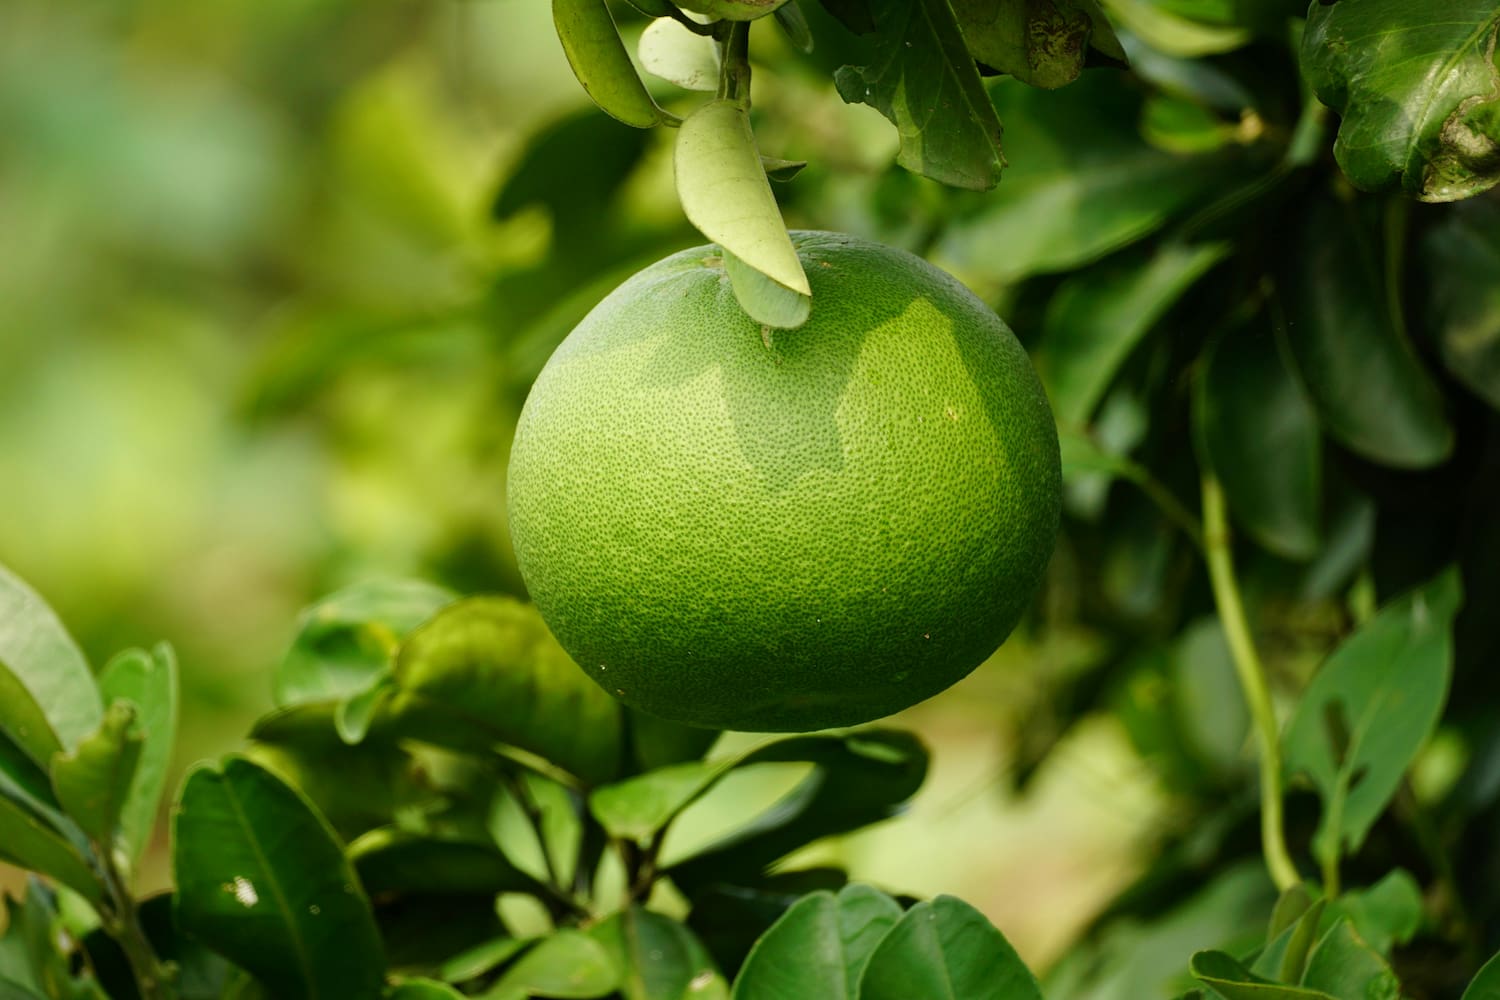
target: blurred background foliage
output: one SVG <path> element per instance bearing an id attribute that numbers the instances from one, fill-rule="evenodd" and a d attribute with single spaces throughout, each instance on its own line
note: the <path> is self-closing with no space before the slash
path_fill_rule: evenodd
<path id="1" fill-rule="evenodd" d="M 956 272 L 1009 319 L 1043 371 L 1071 455 L 1065 530 L 1034 620 L 965 683 L 902 718 L 933 745 L 935 770 L 908 817 L 812 851 L 899 893 L 958 893 L 988 913 L 1035 968 L 1051 967 L 1087 929 L 1089 945 L 1054 969 L 1053 996 L 1159 996 L 1192 949 L 1226 944 L 1267 908 L 1273 891 L 1258 866 L 1246 718 L 1191 539 L 1129 480 L 1143 463 L 1178 502 L 1197 508 L 1190 409 L 1195 385 L 1218 385 L 1201 430 L 1246 536 L 1241 569 L 1274 679 L 1292 693 L 1342 635 L 1379 601 L 1462 557 L 1469 608 L 1459 620 L 1458 708 L 1416 769 L 1412 794 L 1435 809 L 1460 794 L 1493 834 L 1500 756 L 1491 676 L 1496 632 L 1475 608 L 1494 607 L 1500 582 L 1499 340 L 1500 208 L 1491 196 L 1444 208 L 1355 195 L 1332 167 L 1327 133 L 1300 83 L 1288 21 L 1302 4 L 1119 0 L 1111 5 L 1133 70 L 1097 69 L 1057 92 L 992 81 L 1010 167 L 993 193 L 954 192 L 892 166 L 897 137 L 875 110 L 841 102 L 828 73 L 861 60 L 860 41 L 808 3 L 818 48 L 796 53 L 766 20 L 755 25 L 755 127 L 764 153 L 810 164 L 779 196 L 792 227 L 840 229 L 911 249 Z M 0 18 L 0 559 L 47 596 L 97 665 L 117 649 L 171 639 L 184 666 L 183 765 L 233 747 L 271 701 L 271 673 L 306 603 L 354 580 L 417 575 L 466 591 L 520 592 L 503 516 L 505 459 L 520 401 L 550 350 L 607 290 L 649 261 L 698 242 L 673 197 L 669 130 L 632 131 L 588 106 L 554 37 L 547 5 L 531 0 L 80 0 L 67 4 L 9 4 Z M 1289 382 L 1270 335 L 1276 322 L 1382 324 L 1388 292 L 1414 325 L 1416 414 L 1339 414 L 1339 386 L 1319 395 L 1319 358 L 1299 357 L 1308 395 Z M 1399 829 L 1377 843 L 1371 871 L 1424 851 Z M 1309 836 L 1316 809 L 1293 800 L 1293 838 Z M 1244 333 L 1202 354 L 1207 339 L 1225 329 Z"/>

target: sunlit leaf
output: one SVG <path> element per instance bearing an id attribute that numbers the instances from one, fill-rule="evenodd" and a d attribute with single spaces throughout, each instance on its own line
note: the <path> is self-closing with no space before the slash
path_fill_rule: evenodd
<path id="1" fill-rule="evenodd" d="M 173 648 L 163 642 L 150 651 L 130 650 L 115 656 L 99 675 L 99 685 L 105 699 L 111 702 L 124 701 L 134 706 L 142 743 L 137 764 L 119 818 L 119 842 L 132 862 L 138 859 L 151 840 L 177 736 L 179 687 L 177 662 Z"/>
<path id="2" fill-rule="evenodd" d="M 565 928 L 544 939 L 522 955 L 484 994 L 494 1000 L 524 1000 L 529 997 L 540 996 L 570 1000 L 604 997 L 618 989 L 620 984 L 619 974 L 605 947 L 583 931 Z"/>
<path id="3" fill-rule="evenodd" d="M 638 52 L 642 67 L 653 75 L 688 90 L 713 92 L 718 88 L 720 69 L 718 50 L 712 39 L 695 33 L 673 18 L 659 17 L 646 26 L 640 37 Z"/>
<path id="4" fill-rule="evenodd" d="M 0 674 L 10 674 L 28 695 L 31 704 L 18 699 L 15 710 L 24 714 L 11 718 L 13 683 L 0 678 L 0 723 L 40 762 L 46 762 L 57 749 L 70 749 L 99 726 L 103 713 L 102 700 L 86 659 L 50 608 L 25 583 L 0 566 Z M 50 732 L 39 730 L 35 724 L 35 711 L 46 719 Z"/>
<path id="5" fill-rule="evenodd" d="M 772 1000 L 794 996 L 820 997 L 829 1000 L 857 1000 L 862 973 L 876 947 L 902 917 L 901 907 L 889 897 L 866 885 L 849 885 L 836 893 L 821 891 L 809 894 L 796 903 L 762 936 L 751 951 L 735 983 L 733 1000 Z"/>
<path id="6" fill-rule="evenodd" d="M 556 30 L 574 74 L 592 99 L 605 112 L 628 125 L 645 128 L 665 122 L 669 118 L 650 96 L 629 57 L 605 0 L 553 0 L 552 8 Z"/>
<path id="7" fill-rule="evenodd" d="M 53 758 L 51 772 L 58 801 L 86 834 L 105 851 L 112 851 L 118 824 L 138 768 L 144 740 L 138 724 L 138 711 L 132 702 L 116 701 L 107 710 L 99 730 L 78 743 L 73 750 L 60 753 Z"/>

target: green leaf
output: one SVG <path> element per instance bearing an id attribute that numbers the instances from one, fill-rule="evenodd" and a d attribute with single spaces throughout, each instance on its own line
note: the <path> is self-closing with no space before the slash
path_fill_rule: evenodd
<path id="1" fill-rule="evenodd" d="M 605 0 L 553 0 L 552 7 L 555 27 L 573 72 L 588 94 L 603 111 L 625 124 L 641 128 L 648 128 L 668 121 L 671 117 L 654 103 L 631 61 Z"/>
<path id="2" fill-rule="evenodd" d="M 753 884 L 774 861 L 819 838 L 849 831 L 888 818 L 919 789 L 927 769 L 927 752 L 916 736 L 902 731 L 872 728 L 835 736 L 804 736 L 776 741 L 741 757 L 737 767 L 774 762 L 812 762 L 815 771 L 767 812 L 704 851 L 672 866 L 667 873 L 690 896 L 711 883 Z"/>
<path id="3" fill-rule="evenodd" d="M 1397 188 L 1424 201 L 1449 201 L 1472 196 L 1500 183 L 1500 68 L 1495 61 L 1496 41 L 1500 33 L 1500 7 L 1492 0 L 1448 0 L 1436 9 L 1406 0 L 1340 0 L 1311 7 L 1301 49 L 1301 69 L 1321 99 L 1342 116 L 1333 153 L 1354 185 L 1373 192 Z"/>
<path id="4" fill-rule="evenodd" d="M 1500 953 L 1487 962 L 1471 982 L 1463 995 L 1462 1000 L 1500 1000 Z"/>
<path id="5" fill-rule="evenodd" d="M 404 980 L 386 992 L 384 1000 L 464 1000 L 464 995 L 445 983 L 435 980 L 418 978 Z"/>
<path id="6" fill-rule="evenodd" d="M 791 45 L 803 53 L 812 53 L 814 49 L 814 38 L 809 24 L 797 0 L 790 1 L 777 8 L 774 15 L 777 23 L 782 29 Z"/>
<path id="7" fill-rule="evenodd" d="M 589 796 L 589 810 L 611 836 L 644 843 L 650 839 L 732 767 L 734 763 L 693 761 L 659 769 L 596 789 Z"/>
<path id="8" fill-rule="evenodd" d="M 137 862 L 151 840 L 177 734 L 179 685 L 177 661 L 172 647 L 162 642 L 150 652 L 130 650 L 117 655 L 105 667 L 98 679 L 103 698 L 112 703 L 123 701 L 135 706 L 138 729 L 142 739 L 138 760 L 119 817 L 118 841 L 132 865 Z"/>
<path id="9" fill-rule="evenodd" d="M 98 728 L 103 716 L 103 702 L 85 658 L 50 608 L 27 585 L 0 566 L 0 724 L 40 763 L 45 764 L 58 749 L 69 749 Z M 20 697 L 15 689 L 17 680 L 27 697 Z M 38 726 L 37 713 L 48 723 L 45 728 Z"/>
<path id="10" fill-rule="evenodd" d="M 770 15 L 782 7 L 789 0 L 678 0 L 678 5 L 686 10 L 701 14 L 716 20 L 747 21 Z"/>
<path id="11" fill-rule="evenodd" d="M 1014 161 L 1003 185 L 982 199 L 962 202 L 936 246 L 935 256 L 955 270 L 1002 285 L 1032 274 L 1073 269 L 1152 233 L 1180 212 L 1230 184 L 1242 173 L 1243 154 L 1235 148 L 1200 157 L 1167 153 L 1144 142 L 1138 131 L 1141 97 L 1117 71 L 1101 70 L 1085 74 L 1073 85 L 1053 92 L 1002 80 L 989 88 L 1006 125 L 1006 143 Z"/>
<path id="12" fill-rule="evenodd" d="M 1398 868 L 1388 873 L 1370 888 L 1346 891 L 1334 904 L 1335 912 L 1343 914 L 1360 937 L 1380 954 L 1388 954 L 1393 946 L 1409 943 L 1421 926 L 1424 915 L 1421 887 L 1409 872 Z"/>
<path id="13" fill-rule="evenodd" d="M 86 967 L 78 971 L 72 946 L 74 931 L 67 926 L 58 909 L 58 898 L 52 888 L 32 876 L 26 880 L 23 902 L 0 894 L 5 909 L 6 929 L 0 940 L 0 1000 L 44 998 L 48 1000 L 109 1000 L 95 977 Z"/>
<path id="14" fill-rule="evenodd" d="M 942 895 L 912 907 L 879 942 L 863 971 L 858 995 L 861 1000 L 910 1000 L 915 997 L 972 1000 L 1042 1000 L 1038 983 L 1000 932 L 977 910 L 955 897 Z"/>
<path id="15" fill-rule="evenodd" d="M 358 1000 L 380 996 L 385 963 L 381 942 L 365 891 L 328 824 L 301 795 L 268 771 L 243 758 L 231 757 L 218 769 L 205 765 L 188 774 L 173 823 L 173 870 L 178 890 L 176 901 L 179 924 L 194 937 L 256 975 L 277 997 Z"/>
<path id="16" fill-rule="evenodd" d="M 1449 207 L 1423 236 L 1417 257 L 1424 272 L 1427 290 L 1426 317 L 1448 371 L 1496 409 L 1500 409 L 1500 204 L 1488 199 L 1476 199 Z"/>
<path id="17" fill-rule="evenodd" d="M 524 954 L 481 996 L 495 1000 L 508 1000 L 539 996 L 567 1000 L 603 997 L 617 990 L 620 984 L 619 974 L 606 948 L 587 933 L 566 927 L 545 938 Z"/>
<path id="18" fill-rule="evenodd" d="M 811 293 L 805 273 L 785 227 L 758 152 L 746 109 L 730 99 L 720 99 L 703 104 L 684 121 L 676 139 L 674 166 L 678 195 L 689 221 L 725 252 L 725 268 L 741 306 L 755 321 L 771 326 L 797 326 L 806 319 Z"/>
<path id="19" fill-rule="evenodd" d="M 1278 555 L 1297 560 L 1311 559 L 1321 548 L 1322 497 L 1321 493 L 1322 439 L 1316 416 L 1299 383 L 1283 363 L 1272 330 L 1254 326 L 1229 332 L 1210 347 L 1195 397 L 1195 416 L 1206 457 L 1223 485 L 1234 518 L 1257 542 Z"/>
<path id="20" fill-rule="evenodd" d="M 1190 962 L 1190 970 L 1195 978 L 1211 988 L 1225 1000 L 1340 1000 L 1326 993 L 1297 986 L 1278 985 L 1252 973 L 1231 956 L 1219 951 L 1203 951 L 1194 955 Z"/>
<path id="21" fill-rule="evenodd" d="M 456 599 L 450 591 L 419 581 L 398 580 L 363 583 L 338 591 L 307 608 L 299 618 L 297 636 L 274 676 L 274 697 L 279 706 L 351 697 L 363 691 L 389 666 L 399 645 L 408 634 Z"/>
<path id="22" fill-rule="evenodd" d="M 252 735 L 254 741 L 243 754 L 299 790 L 342 837 L 350 838 L 391 822 L 397 811 L 423 795 L 411 755 L 396 743 L 384 740 L 369 740 L 354 748 L 343 742 L 328 722 L 332 707 L 325 703 L 321 706 L 301 706 L 298 710 L 323 724 L 314 731 L 298 731 L 287 716 L 261 721 Z"/>
<path id="23" fill-rule="evenodd" d="M 396 728 L 418 738 L 461 749 L 474 749 L 476 743 L 503 743 L 541 756 L 588 783 L 603 783 L 621 771 L 623 747 L 622 708 L 575 664 L 550 633 L 533 606 L 505 597 L 474 597 L 448 607 L 410 636 L 399 652 L 393 676 L 399 690 L 387 706 Z"/>
<path id="24" fill-rule="evenodd" d="M 688 928 L 673 919 L 632 904 L 593 927 L 588 933 L 603 945 L 615 963 L 624 1000 L 728 1000 L 729 989 L 702 944 Z"/>
<path id="25" fill-rule="evenodd" d="M 1345 445 L 1372 460 L 1397 467 L 1423 467 L 1441 462 L 1452 449 L 1453 435 L 1445 416 L 1442 396 L 1420 364 L 1402 330 L 1395 325 L 1387 305 L 1386 290 L 1364 240 L 1346 210 L 1323 198 L 1308 206 L 1294 232 L 1293 245 L 1302 252 L 1287 260 L 1278 287 L 1284 293 L 1285 321 L 1278 330 L 1326 430 Z"/>
<path id="26" fill-rule="evenodd" d="M 949 185 L 983 191 L 996 187 L 1006 160 L 1001 150 L 1001 124 L 947 0 L 871 0 L 869 7 L 877 30 L 872 61 L 865 67 L 844 66 L 837 71 L 834 81 L 841 96 L 848 103 L 866 103 L 880 111 L 897 127 L 900 145 L 897 162 L 907 169 Z"/>
<path id="27" fill-rule="evenodd" d="M 509 937 L 497 937 L 479 943 L 455 955 L 443 962 L 439 969 L 440 976 L 447 982 L 461 983 L 481 976 L 504 964 L 517 954 L 534 943 L 534 939 Z"/>
<path id="28" fill-rule="evenodd" d="M 98 877 L 79 846 L 70 841 L 55 825 L 24 804 L 6 795 L 0 795 L 0 860 L 53 878 L 79 893 L 91 902 L 97 902 L 103 897 L 103 890 Z"/>
<path id="29" fill-rule="evenodd" d="M 720 736 L 719 731 L 664 720 L 627 707 L 626 713 L 633 770 L 648 771 L 670 765 L 699 759 L 711 749 Z"/>
<path id="30" fill-rule="evenodd" d="M 1122 363 L 1145 335 L 1198 279 L 1226 256 L 1229 248 L 1223 244 L 1192 246 L 1169 244 L 1151 253 L 1089 269 L 1067 279 L 1054 294 L 1048 306 L 1040 342 L 1036 349 L 1036 362 L 1060 424 L 1075 427 L 1086 425 Z"/>
<path id="31" fill-rule="evenodd" d="M 86 834 L 105 851 L 112 851 L 118 824 L 137 771 L 144 740 L 138 725 L 138 711 L 132 702 L 116 701 L 107 710 L 99 730 L 79 743 L 73 750 L 58 754 L 52 761 L 52 780 L 58 801 Z"/>
<path id="32" fill-rule="evenodd" d="M 1183 16 L 1158 0 L 1102 0 L 1114 21 L 1142 39 L 1152 48 L 1167 55 L 1193 59 L 1237 49 L 1251 41 L 1251 32 L 1240 26 L 1206 23 L 1202 20 Z"/>
<path id="33" fill-rule="evenodd" d="M 717 48 L 712 39 L 695 33 L 672 17 L 660 17 L 648 24 L 641 35 L 637 50 L 643 70 L 687 90 L 710 92 L 716 91 L 720 73 L 720 61 Z"/>
<path id="34" fill-rule="evenodd" d="M 1072 82 L 1080 75 L 1090 44 L 1099 36 L 1096 47 L 1119 52 L 1119 43 L 1098 5 L 1088 0 L 952 0 L 952 7 L 970 53 L 979 61 L 1035 87 L 1056 88 Z"/>
<path id="35" fill-rule="evenodd" d="M 1453 658 L 1452 623 L 1462 600 L 1458 571 L 1451 568 L 1426 585 L 1393 601 L 1335 650 L 1306 688 L 1283 736 L 1287 772 L 1306 772 L 1323 801 L 1323 810 L 1313 842 L 1314 853 L 1326 864 L 1335 861 L 1344 850 L 1356 851 L 1400 784 L 1401 778 L 1435 726 L 1445 702 Z"/>
<path id="36" fill-rule="evenodd" d="M 876 947 L 903 916 L 901 908 L 893 899 L 866 885 L 848 885 L 836 894 L 825 890 L 809 894 L 792 906 L 754 945 L 734 985 L 733 1000 L 774 1000 L 794 996 L 817 997 L 829 1000 L 857 1000 L 861 976 Z"/>
<path id="37" fill-rule="evenodd" d="M 494 895 L 505 892 L 522 892 L 539 895 L 544 891 L 535 879 L 516 868 L 494 844 L 439 838 L 388 827 L 371 831 L 351 843 L 347 852 L 366 890 L 372 895 L 406 892 Z"/>
<path id="38" fill-rule="evenodd" d="M 1327 900 L 1317 899 L 1293 922 L 1271 938 L 1252 964 L 1251 972 L 1285 983 L 1300 983 L 1310 953 L 1317 941 Z"/>
<path id="39" fill-rule="evenodd" d="M 1302 980 L 1304 986 L 1325 991 L 1337 997 L 1356 997 L 1360 1000 L 1399 1000 L 1401 994 L 1400 985 L 1394 973 L 1381 956 L 1357 935 L 1348 921 L 1338 921 L 1325 933 L 1308 959 L 1306 971 Z"/>

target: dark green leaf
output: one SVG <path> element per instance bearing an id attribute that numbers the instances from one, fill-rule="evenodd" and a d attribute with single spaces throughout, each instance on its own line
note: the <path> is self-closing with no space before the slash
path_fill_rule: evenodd
<path id="1" fill-rule="evenodd" d="M 1292 236 L 1301 253 L 1288 259 L 1279 288 L 1284 292 L 1285 320 L 1281 330 L 1292 360 L 1327 431 L 1350 448 L 1375 461 L 1402 467 L 1421 467 L 1441 462 L 1452 448 L 1452 432 L 1445 417 L 1442 397 L 1417 359 L 1403 332 L 1393 323 L 1385 289 L 1365 243 L 1345 209 L 1321 199 L 1308 206 Z"/>
<path id="2" fill-rule="evenodd" d="M 691 896 L 699 889 L 717 882 L 752 884 L 770 864 L 794 850 L 821 837 L 846 832 L 888 818 L 919 789 L 926 772 L 927 752 L 915 735 L 895 730 L 863 729 L 840 736 L 805 736 L 776 741 L 741 758 L 738 767 L 771 762 L 812 762 L 816 770 L 765 814 L 701 853 L 672 866 L 667 874 Z"/>
<path id="3" fill-rule="evenodd" d="M 664 720 L 627 707 L 626 713 L 634 770 L 645 771 L 698 759 L 708 752 L 720 736 L 719 731 Z"/>
<path id="4" fill-rule="evenodd" d="M 1287 771 L 1307 773 L 1323 801 L 1323 810 L 1313 844 L 1316 855 L 1327 864 L 1347 850 L 1357 850 L 1436 724 L 1446 698 L 1453 653 L 1451 626 L 1462 600 L 1458 571 L 1452 568 L 1424 586 L 1392 602 L 1334 651 L 1305 690 L 1283 736 Z"/>
<path id="5" fill-rule="evenodd" d="M 1038 983 L 1000 932 L 977 910 L 955 897 L 942 895 L 912 907 L 879 942 L 863 971 L 858 995 L 861 1000 L 910 1000 L 915 997 L 972 1000 L 1042 1000 Z"/>
<path id="6" fill-rule="evenodd" d="M 604 946 L 584 932 L 565 928 L 542 940 L 518 959 L 484 995 L 492 1000 L 523 1000 L 528 997 L 541 996 L 570 1000 L 604 997 L 620 987 L 620 978 L 610 955 Z"/>
<path id="7" fill-rule="evenodd" d="M 76 968 L 70 945 L 71 934 L 58 910 L 58 898 L 50 887 L 33 877 L 27 879 L 22 903 L 0 894 L 5 909 L 6 929 L 0 940 L 0 998 L 19 1000 L 109 1000 L 90 970 Z"/>
<path id="8" fill-rule="evenodd" d="M 814 46 L 814 39 L 805 15 L 800 6 L 798 0 L 792 0 L 777 8 L 774 15 L 778 25 L 782 28 L 791 44 L 804 53 L 812 53 Z"/>
<path id="9" fill-rule="evenodd" d="M 1323 992 L 1296 986 L 1278 985 L 1252 973 L 1230 955 L 1216 951 L 1205 951 L 1194 954 L 1189 966 L 1193 975 L 1225 1000 L 1339 1000 Z"/>
<path id="10" fill-rule="evenodd" d="M 1033 87 L 1056 88 L 1075 81 L 1081 71 L 1091 42 L 1112 52 L 1119 52 L 1119 43 L 1102 12 L 1091 0 L 953 0 L 952 6 L 971 55 L 999 72 L 1008 73 Z"/>
<path id="11" fill-rule="evenodd" d="M 1447 201 L 1468 197 L 1500 183 L 1500 69 L 1495 62 L 1496 40 L 1500 30 L 1500 8 L 1491 0 L 1448 0 L 1436 8 L 1406 0 L 1341 0 L 1311 6 L 1302 45 L 1302 69 L 1318 96 L 1342 116 L 1333 152 L 1354 185 L 1372 191 L 1396 188 L 1427 201 Z"/>
<path id="12" fill-rule="evenodd" d="M 1472 981 L 1463 995 L 1462 1000 L 1500 1000 L 1500 953 L 1489 960 Z"/>
<path id="13" fill-rule="evenodd" d="M 602 944 L 614 960 L 619 976 L 619 989 L 625 1000 L 728 1000 L 729 990 L 702 944 L 687 927 L 663 915 L 633 905 L 595 926 L 588 933 Z"/>
<path id="14" fill-rule="evenodd" d="M 173 824 L 173 863 L 180 925 L 194 937 L 253 973 L 279 997 L 357 1000 L 379 996 L 386 959 L 365 892 L 330 827 L 305 799 L 274 775 L 246 759 L 230 757 L 220 770 L 205 766 L 192 771 L 185 783 Z"/>
<path id="15" fill-rule="evenodd" d="M 150 651 L 130 650 L 115 656 L 100 674 L 99 685 L 105 699 L 110 702 L 124 701 L 133 705 L 137 713 L 137 727 L 143 740 L 136 769 L 120 814 L 118 839 L 131 863 L 135 863 L 150 842 L 176 741 L 178 722 L 178 668 L 174 650 L 163 642 Z"/>
<path id="16" fill-rule="evenodd" d="M 1395 869 L 1369 888 L 1346 891 L 1335 903 L 1334 911 L 1347 917 L 1354 930 L 1380 954 L 1388 954 L 1393 946 L 1408 943 L 1421 926 L 1424 911 L 1421 888 L 1411 874 L 1403 869 Z"/>
<path id="17" fill-rule="evenodd" d="M 1309 954 L 1317 942 L 1326 902 L 1319 898 L 1290 925 L 1271 937 L 1251 966 L 1251 972 L 1283 983 L 1300 983 Z"/>
<path id="18" fill-rule="evenodd" d="M 1036 360 L 1060 424 L 1077 428 L 1086 424 L 1122 363 L 1145 335 L 1189 287 L 1226 255 L 1229 248 L 1221 243 L 1195 247 L 1170 244 L 1151 253 L 1084 271 L 1066 280 L 1050 300 Z"/>
<path id="19" fill-rule="evenodd" d="M 1439 222 L 1424 234 L 1418 259 L 1424 271 L 1428 293 L 1426 317 L 1448 371 L 1496 408 L 1500 410 L 1500 203 L 1487 199 L 1476 199 L 1445 209 Z"/>
<path id="20" fill-rule="evenodd" d="M 848 885 L 836 895 L 826 890 L 809 894 L 793 906 L 755 943 L 734 985 L 734 1000 L 773 1000 L 795 996 L 817 997 L 829 1000 L 857 1000 L 862 972 L 878 944 L 902 917 L 902 909 L 894 900 L 867 885 Z"/>
<path id="21" fill-rule="evenodd" d="M 1301 387 L 1283 363 L 1271 331 L 1256 326 L 1229 332 L 1210 349 L 1196 398 L 1196 418 L 1207 460 L 1222 484 L 1235 520 L 1259 543 L 1278 555 L 1303 561 L 1316 555 L 1321 545 L 1321 512 L 1322 438 L 1315 414 Z"/>
<path id="22" fill-rule="evenodd" d="M 369 740 L 354 748 L 342 742 L 327 721 L 330 707 L 325 702 L 317 716 L 322 726 L 314 731 L 292 732 L 290 725 L 259 727 L 245 755 L 306 795 L 326 820 L 346 839 L 391 822 L 398 809 L 419 799 L 424 793 L 414 774 L 412 755 L 392 741 Z M 312 710 L 314 706 L 302 706 L 298 711 Z"/>
<path id="23" fill-rule="evenodd" d="M 1309 958 L 1302 984 L 1310 988 L 1323 990 L 1337 997 L 1356 997 L 1360 1000 L 1398 1000 L 1401 995 L 1400 985 L 1394 973 L 1384 960 L 1364 941 L 1360 938 L 1347 921 L 1339 921 L 1324 934 Z"/>
<path id="24" fill-rule="evenodd" d="M 677 0 L 678 6 L 715 20 L 742 21 L 749 21 L 772 14 L 789 0 Z"/>
<path id="25" fill-rule="evenodd" d="M 437 838 L 391 828 L 382 828 L 365 834 L 349 846 L 348 854 L 368 892 L 374 895 L 393 892 L 418 892 L 436 894 L 470 894 L 493 895 L 504 892 L 542 893 L 542 889 L 535 879 L 513 866 L 495 845 Z"/>
<path id="26" fill-rule="evenodd" d="M 720 884 L 708 886 L 697 893 L 687 923 L 712 954 L 720 969 L 729 975 L 740 969 L 756 941 L 793 905 L 809 893 L 826 889 L 836 891 L 848 881 L 842 872 L 831 868 L 778 873 L 761 880 L 753 887 Z"/>
<path id="27" fill-rule="evenodd" d="M 426 583 L 400 580 L 363 583 L 337 592 L 308 607 L 300 616 L 297 637 L 277 670 L 274 683 L 275 700 L 279 706 L 351 697 L 366 688 L 391 662 L 403 638 L 456 598 L 450 591 Z"/>
<path id="28" fill-rule="evenodd" d="M 45 764 L 58 749 L 72 749 L 78 742 L 98 728 L 103 716 L 103 703 L 85 658 L 50 608 L 26 584 L 0 566 L 0 723 L 40 763 Z M 37 713 L 48 722 L 45 730 L 36 724 Z M 15 689 L 15 680 L 28 697 L 21 699 Z"/>
<path id="29" fill-rule="evenodd" d="M 66 837 L 57 826 L 23 803 L 0 794 L 0 860 L 53 878 L 73 889 L 92 902 L 101 900 L 103 890 L 94 869 L 85 858 L 79 846 Z"/>
<path id="30" fill-rule="evenodd" d="M 935 255 L 961 272 L 1003 285 L 1031 274 L 1072 269 L 1156 231 L 1172 217 L 1212 193 L 1218 193 L 1239 174 L 1240 153 L 1231 149 L 1205 156 L 1184 156 L 1165 152 L 1145 143 L 1138 131 L 1141 98 L 1117 72 L 1102 70 L 1085 74 L 1074 85 L 1050 92 L 1003 80 L 990 86 L 996 107 L 1006 123 L 1006 141 L 1014 162 L 998 190 L 957 213 L 937 244 Z"/>
<path id="31" fill-rule="evenodd" d="M 79 742 L 73 750 L 59 753 L 52 760 L 52 780 L 58 801 L 86 834 L 105 851 L 112 851 L 119 821 L 136 775 L 144 740 L 138 724 L 138 711 L 132 702 L 116 701 L 108 708 L 98 731 Z"/>
<path id="32" fill-rule="evenodd" d="M 898 163 L 910 170 L 946 184 L 983 191 L 996 187 L 1006 160 L 1001 151 L 1001 125 L 947 0 L 871 0 L 869 5 L 876 31 L 875 52 L 869 66 L 839 68 L 834 81 L 845 102 L 870 104 L 896 125 L 900 140 Z"/>
<path id="33" fill-rule="evenodd" d="M 448 982 L 461 983 L 481 976 L 500 966 L 533 943 L 532 939 L 508 937 L 496 937 L 477 944 L 444 961 L 439 970 L 441 977 Z"/>
<path id="34" fill-rule="evenodd" d="M 400 651 L 393 676 L 400 690 L 389 709 L 399 728 L 406 714 L 421 738 L 443 743 L 450 735 L 468 747 L 476 734 L 490 741 L 508 744 L 542 756 L 587 782 L 606 782 L 620 771 L 623 742 L 621 707 L 578 668 L 552 636 L 533 607 L 503 597 L 477 597 L 455 603 L 411 635 Z"/>

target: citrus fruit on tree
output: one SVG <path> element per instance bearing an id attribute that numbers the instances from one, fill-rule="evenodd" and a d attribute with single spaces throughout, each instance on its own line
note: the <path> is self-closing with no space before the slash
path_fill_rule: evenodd
<path id="1" fill-rule="evenodd" d="M 716 246 L 688 249 L 645 268 L 604 299 L 560 345 L 536 381 L 520 416 L 509 469 L 509 515 L 519 566 L 538 608 L 564 647 L 595 680 L 626 703 L 657 716 L 697 725 L 749 731 L 801 731 L 860 723 L 901 710 L 954 684 L 994 651 L 1011 631 L 1038 586 L 1053 547 L 1060 509 L 1059 443 L 1045 394 L 1021 346 L 996 314 L 951 276 L 905 252 L 835 233 L 792 234 L 813 291 L 811 318 L 799 329 L 769 332 L 737 305 Z"/>

